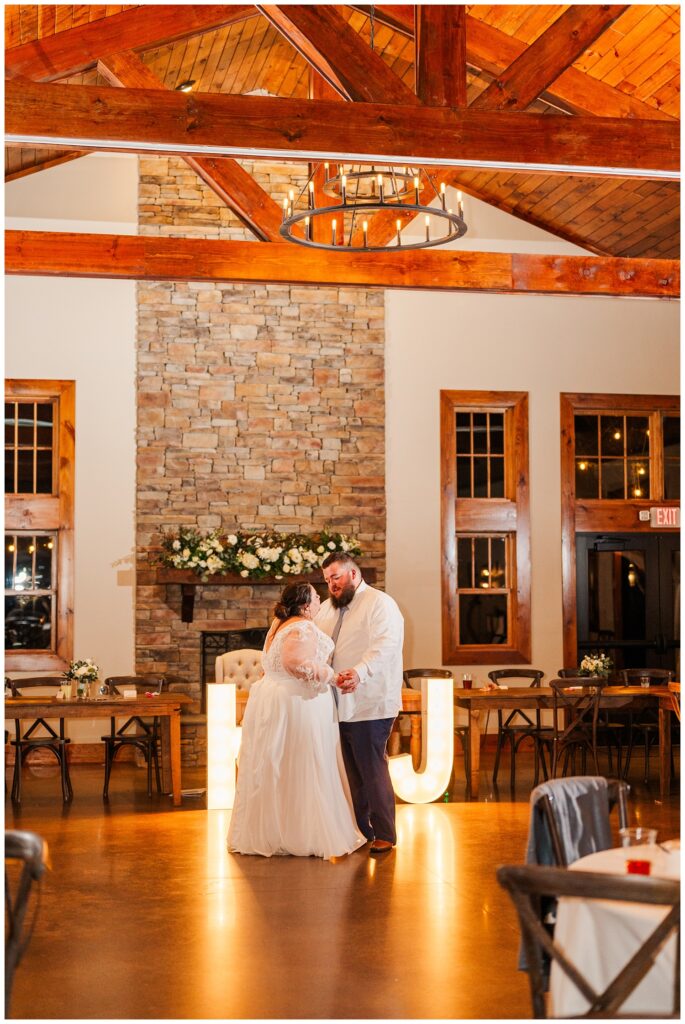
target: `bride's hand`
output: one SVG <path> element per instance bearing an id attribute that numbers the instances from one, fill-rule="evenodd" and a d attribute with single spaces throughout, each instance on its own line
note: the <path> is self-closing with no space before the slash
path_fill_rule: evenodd
<path id="1" fill-rule="evenodd" d="M 336 681 L 336 685 L 343 694 L 352 692 L 358 687 L 360 680 L 357 672 L 353 669 L 348 669 L 338 674 Z"/>

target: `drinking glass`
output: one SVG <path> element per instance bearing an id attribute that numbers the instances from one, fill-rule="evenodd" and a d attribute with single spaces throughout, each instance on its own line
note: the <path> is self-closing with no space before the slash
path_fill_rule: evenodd
<path id="1" fill-rule="evenodd" d="M 650 675 L 641 675 L 640 678 L 640 683 L 641 687 L 646 688 L 650 686 Z"/>
<path id="2" fill-rule="evenodd" d="M 647 845 L 655 845 L 657 840 L 657 830 L 651 828 L 639 827 L 626 827 L 619 830 L 622 847 L 631 847 Z"/>

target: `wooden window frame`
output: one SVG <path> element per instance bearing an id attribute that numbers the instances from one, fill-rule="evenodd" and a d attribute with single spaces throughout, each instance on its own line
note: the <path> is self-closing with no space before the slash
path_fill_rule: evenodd
<path id="1" fill-rule="evenodd" d="M 58 536 L 56 564 L 57 582 L 56 617 L 55 625 L 56 645 L 54 650 L 5 651 L 5 668 L 11 671 L 58 671 L 66 668 L 73 655 L 74 526 L 75 424 L 75 382 L 56 380 L 13 380 L 5 381 L 5 396 L 10 401 L 56 401 L 54 464 L 54 485 L 52 494 L 23 495 L 5 495 L 5 526 L 7 532 L 55 531 Z"/>
<path id="2" fill-rule="evenodd" d="M 442 390 L 440 394 L 441 470 L 442 602 L 442 664 L 528 664 L 531 660 L 531 596 L 528 419 L 528 392 L 519 392 Z M 509 644 L 463 645 L 458 644 L 456 539 L 458 534 L 468 535 L 488 534 L 509 535 L 508 545 L 510 593 Z M 456 411 L 504 412 L 504 498 L 456 498 Z"/>
<path id="3" fill-rule="evenodd" d="M 576 533 L 607 531 L 620 532 L 653 532 L 649 521 L 640 521 L 639 513 L 654 505 L 680 507 L 680 500 L 663 498 L 664 481 L 662 415 L 680 415 L 680 396 L 561 393 L 560 398 L 561 446 L 562 577 L 563 639 L 564 668 L 577 666 L 576 547 Z M 604 415 L 613 413 L 633 415 L 640 414 L 649 417 L 651 468 L 650 479 L 650 498 L 575 499 L 575 414 L 595 414 Z"/>

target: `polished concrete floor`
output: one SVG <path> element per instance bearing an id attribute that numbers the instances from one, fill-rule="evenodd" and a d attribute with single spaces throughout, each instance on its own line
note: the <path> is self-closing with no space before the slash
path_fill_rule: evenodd
<path id="1" fill-rule="evenodd" d="M 516 801 L 504 787 L 497 793 L 483 773 L 479 801 L 464 802 L 463 784 L 457 784 L 450 803 L 398 807 L 398 847 L 389 855 L 375 861 L 363 850 L 333 863 L 295 857 L 266 859 L 229 855 L 225 843 L 229 813 L 205 811 L 201 800 L 186 798 L 180 810 L 173 810 L 168 797 L 146 798 L 144 772 L 129 764 L 115 768 L 109 806 L 101 801 L 102 768 L 73 768 L 74 802 L 64 809 L 59 798 L 59 780 L 52 768 L 27 770 L 21 810 L 6 802 L 6 827 L 36 831 L 49 842 L 53 868 L 44 880 L 34 933 L 14 981 L 11 1017 L 33 1019 L 125 1019 L 310 1018 L 314 1019 L 529 1018 L 527 979 L 516 970 L 518 935 L 513 909 L 495 881 L 496 865 L 523 860 L 527 827 L 531 767 L 525 756 L 516 760 L 520 767 Z M 632 820 L 657 827 L 661 838 L 679 835 L 679 797 L 660 802 L 656 780 L 648 788 L 635 780 L 631 800 Z M 204 786 L 202 773 L 185 772 L 184 786 Z"/>

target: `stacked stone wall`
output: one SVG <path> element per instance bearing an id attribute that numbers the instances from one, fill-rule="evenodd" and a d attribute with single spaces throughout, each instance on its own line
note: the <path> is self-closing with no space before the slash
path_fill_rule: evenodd
<path id="1" fill-rule="evenodd" d="M 200 700 L 200 631 L 267 626 L 280 586 L 205 586 L 197 590 L 193 623 L 181 622 L 181 586 L 150 583 L 151 552 L 159 545 L 161 530 L 181 527 L 314 532 L 326 526 L 356 535 L 365 551 L 364 564 L 376 567 L 382 585 L 385 552 L 384 299 L 382 290 L 179 282 L 141 283 L 138 288 L 137 553 L 139 581 L 136 605 L 136 670 L 164 671 L 177 681 L 172 684 Z M 251 237 L 209 188 L 181 161 L 166 159 L 141 159 L 140 232 L 246 239 Z M 184 729 L 184 762 L 201 763 L 205 752 L 202 719 L 189 720 Z M 259 163 L 254 175 L 276 199 L 290 186 L 281 166 Z"/>

